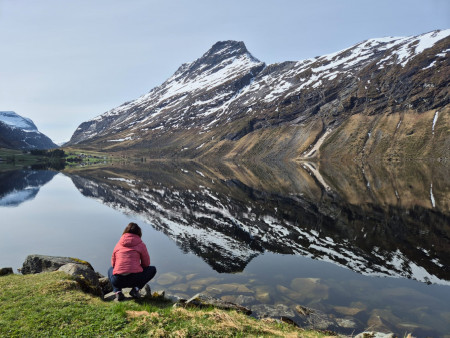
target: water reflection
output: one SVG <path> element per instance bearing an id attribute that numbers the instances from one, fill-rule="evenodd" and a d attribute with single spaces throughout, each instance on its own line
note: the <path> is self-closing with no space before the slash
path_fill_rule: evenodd
<path id="1" fill-rule="evenodd" d="M 34 199 L 42 186 L 51 181 L 58 172 L 52 171 L 28 170 L 15 170 L 13 171 L 8 171 L 0 172 L 0 207 L 14 207 L 19 205 L 26 201 Z"/>
<path id="2" fill-rule="evenodd" d="M 381 168 L 348 166 L 338 168 L 332 164 L 312 164 L 277 166 L 256 165 L 249 166 L 226 164 L 212 168 L 196 163 L 177 163 L 155 162 L 142 167 L 128 165 L 92 170 L 86 170 L 69 174 L 77 188 L 86 196 L 98 199 L 111 207 L 136 214 L 170 237 L 186 252 L 191 252 L 201 257 L 217 272 L 241 272 L 253 258 L 265 252 L 300 255 L 331 262 L 365 275 L 405 277 L 428 283 L 450 284 L 450 245 L 449 188 L 445 184 L 446 167 L 429 167 L 424 164 L 412 166 L 394 166 Z M 433 200 L 430 194 L 431 184 Z"/>

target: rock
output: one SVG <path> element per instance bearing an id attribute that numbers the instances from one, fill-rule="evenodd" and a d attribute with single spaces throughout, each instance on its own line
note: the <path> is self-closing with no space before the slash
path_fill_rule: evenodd
<path id="1" fill-rule="evenodd" d="M 291 289 L 296 292 L 300 294 L 299 296 L 305 299 L 315 299 L 319 300 L 319 299 L 323 300 L 328 298 L 328 290 L 329 290 L 328 286 L 324 285 L 320 283 L 320 279 L 316 278 L 296 278 L 291 281 Z"/>
<path id="2" fill-rule="evenodd" d="M 251 304 L 256 302 L 256 301 L 255 297 L 251 296 L 241 295 L 226 295 L 221 297 L 222 300 L 235 303 L 241 305 L 246 305 Z"/>
<path id="3" fill-rule="evenodd" d="M 158 284 L 163 285 L 167 285 L 175 283 L 182 279 L 182 276 L 174 272 L 170 272 L 168 273 L 164 273 L 158 276 L 157 281 Z"/>
<path id="4" fill-rule="evenodd" d="M 250 309 L 233 303 L 224 301 L 213 297 L 201 294 L 197 294 L 185 302 L 184 307 L 201 307 L 199 308 L 208 307 L 214 307 L 219 309 L 228 310 L 234 310 L 248 315 L 252 313 Z"/>
<path id="5" fill-rule="evenodd" d="M 321 311 L 303 306 L 298 304 L 295 309 L 299 315 L 300 319 L 300 326 L 309 329 L 332 330 L 339 326 L 336 321 L 329 317 L 328 315 Z"/>
<path id="6" fill-rule="evenodd" d="M 189 274 L 185 276 L 186 281 L 189 281 L 198 275 L 197 273 L 192 273 L 194 274 Z"/>
<path id="7" fill-rule="evenodd" d="M 395 338 L 396 336 L 392 333 L 386 333 L 369 331 L 365 331 L 355 336 L 355 338 Z"/>
<path id="8" fill-rule="evenodd" d="M 390 310 L 384 309 L 374 309 L 372 312 L 370 317 L 367 322 L 368 327 L 372 329 L 377 332 L 390 333 L 395 331 L 395 325 L 392 323 L 396 323 L 400 322 L 400 318 L 396 317 Z"/>
<path id="9" fill-rule="evenodd" d="M 59 268 L 57 271 L 62 271 L 74 277 L 76 281 L 80 284 L 81 288 L 83 291 L 91 293 L 95 295 L 102 295 L 102 291 L 99 284 L 99 280 L 97 275 L 90 265 L 71 263 L 67 263 Z"/>
<path id="10" fill-rule="evenodd" d="M 264 304 L 268 304 L 272 303 L 272 300 L 270 294 L 270 288 L 267 286 L 257 286 L 253 288 L 255 291 L 255 297 L 260 303 Z"/>
<path id="11" fill-rule="evenodd" d="M 170 290 L 177 291 L 185 292 L 189 289 L 189 285 L 187 284 L 178 284 L 170 286 Z"/>
<path id="12" fill-rule="evenodd" d="M 253 291 L 249 289 L 249 288 L 242 284 L 235 283 L 231 283 L 229 284 L 220 284 L 208 286 L 206 289 L 207 292 L 215 294 L 222 294 L 227 292 L 231 292 L 240 294 L 245 293 L 253 293 Z"/>
<path id="13" fill-rule="evenodd" d="M 288 317 L 292 318 L 296 315 L 295 314 L 293 310 L 287 306 L 283 304 L 272 305 L 264 304 L 259 304 L 251 307 L 252 311 L 259 317 L 262 318 L 267 317 L 276 318 L 278 319 L 282 317 Z"/>
<path id="14" fill-rule="evenodd" d="M 334 310 L 339 313 L 348 316 L 353 316 L 365 310 L 362 308 L 351 307 L 339 306 L 333 306 Z"/>
<path id="15" fill-rule="evenodd" d="M 339 327 L 345 328 L 348 329 L 356 329 L 358 325 L 357 324 L 355 320 L 347 318 L 336 318 L 335 321 Z"/>
<path id="16" fill-rule="evenodd" d="M 13 274 L 13 270 L 12 267 L 6 267 L 4 268 L 0 268 L 0 276 L 4 276 L 6 275 Z"/>
<path id="17" fill-rule="evenodd" d="M 48 271 L 56 271 L 62 266 L 69 263 L 81 264 L 90 267 L 90 269 L 94 270 L 91 265 L 87 262 L 76 258 L 66 257 L 39 255 L 34 254 L 28 256 L 23 264 L 22 268 L 20 270 L 22 274 L 33 274 Z"/>
<path id="18" fill-rule="evenodd" d="M 145 299 L 149 299 L 152 298 L 152 295 L 150 286 L 147 283 L 139 292 L 140 296 Z M 164 292 L 163 295 L 164 297 Z"/>
<path id="19" fill-rule="evenodd" d="M 111 283 L 108 277 L 102 277 L 100 278 L 99 279 L 99 285 L 104 295 L 105 295 L 113 291 L 113 288 Z"/>
<path id="20" fill-rule="evenodd" d="M 142 299 L 149 299 L 153 297 L 151 293 L 151 291 L 150 287 L 147 283 L 139 292 L 140 295 Z M 115 295 L 114 291 L 109 293 L 105 294 L 103 298 L 104 301 L 112 301 L 115 299 Z M 131 290 L 131 288 L 123 288 L 122 291 L 125 297 L 124 301 L 125 300 L 131 300 L 135 299 L 128 295 Z M 156 296 L 159 297 L 159 295 Z"/>

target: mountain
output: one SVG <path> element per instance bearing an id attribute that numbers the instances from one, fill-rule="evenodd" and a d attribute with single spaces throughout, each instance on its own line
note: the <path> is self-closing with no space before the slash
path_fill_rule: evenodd
<path id="1" fill-rule="evenodd" d="M 15 149 L 46 149 L 57 148 L 58 146 L 54 143 L 45 135 L 38 131 L 36 126 L 31 119 L 25 118 L 11 111 L 0 111 L 0 147 Z"/>
<path id="2" fill-rule="evenodd" d="M 149 165 L 139 166 L 130 164 L 73 171 L 67 174 L 81 193 L 129 215 L 140 218 L 169 237 L 184 251 L 198 255 L 217 272 L 241 272 L 253 258 L 266 252 L 306 256 L 340 265 L 365 275 L 388 276 L 416 279 L 423 282 L 449 285 L 450 277 L 448 187 L 437 184 L 446 178 L 448 169 L 443 165 L 409 167 L 375 168 L 367 166 L 364 171 L 353 172 L 347 168 L 331 168 L 332 173 L 339 172 L 338 180 L 322 169 L 324 186 L 316 178 L 308 169 L 293 164 L 281 167 L 250 167 L 225 164 L 221 167 L 207 167 L 193 161 L 156 161 Z M 431 192 L 429 178 L 435 183 Z M 430 204 L 430 193 L 434 196 Z"/>
<path id="3" fill-rule="evenodd" d="M 448 94 L 449 73 L 450 29 L 409 37 L 390 37 L 368 40 L 336 53 L 296 62 L 289 62 L 267 65 L 250 55 L 243 42 L 229 41 L 218 42 L 198 60 L 183 65 L 164 83 L 137 99 L 126 103 L 80 125 L 71 138 L 69 145 L 114 151 L 131 150 L 156 158 L 194 158 L 198 157 L 288 159 L 316 157 L 327 158 L 430 158 L 447 158 L 450 145 Z"/>

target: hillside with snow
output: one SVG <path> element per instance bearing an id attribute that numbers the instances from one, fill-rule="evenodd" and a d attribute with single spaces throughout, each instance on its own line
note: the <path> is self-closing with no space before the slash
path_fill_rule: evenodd
<path id="1" fill-rule="evenodd" d="M 57 148 L 57 145 L 52 142 L 50 138 L 40 132 L 31 119 L 23 117 L 11 111 L 0 111 L 0 147 L 15 149 L 21 149 L 25 150 L 32 149 L 46 149 Z"/>
<path id="2" fill-rule="evenodd" d="M 182 65 L 168 80 L 148 93 L 81 124 L 73 134 L 68 144 L 117 151 L 132 149 L 144 155 L 163 158 L 195 158 L 212 156 L 223 158 L 253 157 L 273 159 L 295 159 L 305 157 L 328 157 L 332 156 L 353 158 L 386 157 L 445 157 L 448 142 L 448 86 L 450 39 L 450 29 L 409 37 L 390 37 L 371 39 L 334 53 L 306 60 L 267 65 L 250 54 L 243 42 L 229 41 L 218 42 L 199 59 Z M 426 143 L 414 148 L 419 139 L 425 139 Z"/>

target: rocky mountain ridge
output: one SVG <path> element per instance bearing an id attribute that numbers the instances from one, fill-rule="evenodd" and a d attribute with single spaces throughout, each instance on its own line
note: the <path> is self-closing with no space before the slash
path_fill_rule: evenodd
<path id="1" fill-rule="evenodd" d="M 45 135 L 41 133 L 31 119 L 25 118 L 11 111 L 0 111 L 0 147 L 15 149 L 22 149 L 26 150 L 33 149 L 46 149 L 57 148 L 58 146 L 54 143 Z"/>
<path id="2" fill-rule="evenodd" d="M 301 61 L 266 65 L 251 55 L 242 42 L 230 41 L 218 42 L 206 53 L 194 62 L 182 65 L 166 82 L 140 97 L 80 125 L 71 138 L 68 145 L 116 150 L 133 149 L 153 157 L 166 158 L 194 158 L 212 156 L 223 158 L 248 157 L 275 158 L 295 158 L 346 154 L 350 157 L 406 156 L 443 158 L 448 148 L 448 86 L 450 39 L 450 29 L 412 37 L 371 39 L 335 53 Z M 326 141 L 339 139 L 339 149 L 333 143 Z M 417 145 L 418 140 L 424 140 L 423 144 Z M 316 145 L 317 151 L 310 153 Z"/>

